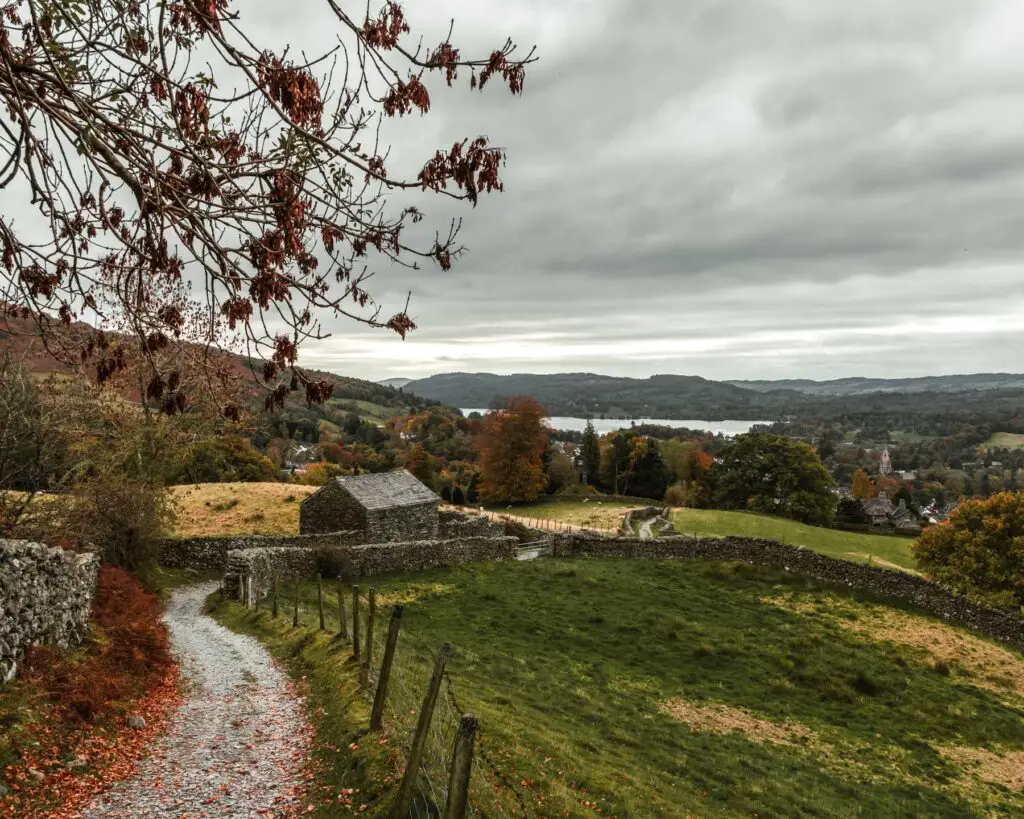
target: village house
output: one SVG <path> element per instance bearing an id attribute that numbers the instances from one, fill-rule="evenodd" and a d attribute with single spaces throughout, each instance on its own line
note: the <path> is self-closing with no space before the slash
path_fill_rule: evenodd
<path id="1" fill-rule="evenodd" d="M 877 497 L 863 501 L 862 510 L 869 519 L 872 527 L 902 531 L 919 531 L 920 527 L 915 515 L 907 506 L 904 500 L 900 499 L 898 504 L 894 505 L 885 492 L 880 492 Z"/>
<path id="2" fill-rule="evenodd" d="M 365 543 L 381 543 L 435 539 L 438 533 L 438 509 L 440 497 L 405 469 L 393 472 L 336 477 L 304 500 L 300 507 L 300 534 L 306 534 L 354 531 L 359 533 L 358 540 Z"/>

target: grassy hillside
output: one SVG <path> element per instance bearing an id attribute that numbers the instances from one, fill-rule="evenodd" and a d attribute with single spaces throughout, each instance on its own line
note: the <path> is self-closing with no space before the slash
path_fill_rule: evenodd
<path id="1" fill-rule="evenodd" d="M 848 532 L 810 526 L 783 519 L 749 513 L 712 510 L 683 509 L 676 512 L 674 520 L 676 530 L 682 533 L 712 536 L 732 535 L 777 540 L 792 545 L 802 546 L 838 558 L 859 562 L 873 561 L 878 564 L 910 569 L 915 567 L 910 540 L 906 538 Z"/>
<path id="2" fill-rule="evenodd" d="M 617 500 L 603 500 L 592 498 L 586 502 L 571 500 L 520 505 L 509 508 L 502 506 L 491 507 L 494 511 L 515 516 L 560 521 L 579 526 L 612 529 L 619 525 L 626 511 L 644 506 L 643 498 L 631 503 Z"/>
<path id="3" fill-rule="evenodd" d="M 177 537 L 260 534 L 271 535 L 285 535 L 298 534 L 298 517 L 300 501 L 317 488 L 283 483 L 216 483 L 212 484 L 184 485 L 172 487 L 171 492 L 178 514 L 173 535 Z"/>
<path id="4" fill-rule="evenodd" d="M 456 653 L 448 666 L 457 707 L 479 715 L 486 758 L 476 760 L 473 796 L 486 815 L 524 815 L 534 816 L 703 817 L 796 816 L 835 817 L 949 817 L 1022 815 L 1020 772 L 1024 751 L 1024 657 L 937 621 L 855 599 L 847 592 L 758 567 L 676 561 L 587 560 L 497 563 L 374 579 L 380 606 L 400 602 L 406 607 L 384 742 L 355 735 L 365 724 L 369 705 L 354 690 L 355 669 L 343 644 L 306 628 L 291 629 L 289 615 L 273 622 L 265 609 L 257 614 L 223 603 L 217 614 L 232 627 L 255 634 L 308 683 L 311 710 L 318 714 L 318 757 L 326 792 L 311 798 L 321 817 L 338 815 L 323 801 L 343 792 L 364 815 L 381 816 L 388 806 L 401 748 L 429 677 L 433 651 L 449 640 Z M 314 623 L 315 585 L 301 587 L 304 623 Z M 332 604 L 328 629 L 338 628 Z"/>
<path id="5" fill-rule="evenodd" d="M 1024 435 L 1006 432 L 996 432 L 982 445 L 987 449 L 996 449 L 1000 448 L 1011 449 L 1019 449 L 1024 448 Z"/>

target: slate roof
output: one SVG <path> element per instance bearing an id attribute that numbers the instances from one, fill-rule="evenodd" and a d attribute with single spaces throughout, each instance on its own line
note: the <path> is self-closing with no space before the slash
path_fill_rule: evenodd
<path id="1" fill-rule="evenodd" d="M 411 506 L 429 503 L 438 503 L 441 498 L 406 470 L 398 470 L 393 472 L 347 476 L 340 476 L 334 479 L 349 495 L 367 510 L 376 510 Z"/>
<path id="2" fill-rule="evenodd" d="M 894 513 L 896 509 L 889 500 L 884 492 L 876 498 L 868 500 L 863 502 L 862 506 L 864 513 L 870 516 L 884 516 L 888 517 Z"/>

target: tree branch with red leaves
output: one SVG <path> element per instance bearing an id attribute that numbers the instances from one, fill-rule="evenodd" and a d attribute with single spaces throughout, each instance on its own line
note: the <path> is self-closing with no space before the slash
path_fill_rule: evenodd
<path id="1" fill-rule="evenodd" d="M 415 189 L 476 204 L 480 195 L 500 191 L 504 151 L 480 136 L 428 151 L 415 179 L 390 175 L 378 140 L 382 119 L 428 113 L 432 100 L 423 79 L 436 71 L 450 87 L 466 71 L 471 91 L 500 79 L 512 94 L 520 94 L 533 51 L 520 59 L 511 40 L 480 59 L 465 58 L 449 37 L 432 49 L 405 47 L 412 33 L 400 2 L 387 2 L 360 20 L 334 0 L 324 0 L 323 11 L 338 28 L 339 46 L 315 59 L 294 60 L 288 50 L 254 42 L 247 32 L 244 4 L 218 0 L 0 0 L 0 187 L 8 196 L 0 223 L 0 313 L 33 320 L 55 356 L 91 366 L 101 382 L 123 368 L 129 344 L 146 357 L 150 370 L 146 391 L 174 413 L 187 407 L 161 352 L 174 345 L 191 351 L 198 366 L 210 367 L 210 347 L 239 351 L 260 362 L 268 409 L 282 404 L 289 392 L 300 390 L 310 402 L 327 399 L 330 387 L 306 376 L 296 364 L 302 342 L 325 337 L 324 318 L 340 317 L 405 335 L 415 327 L 407 306 L 388 316 L 368 292 L 368 280 L 381 265 L 397 263 L 414 269 L 427 260 L 446 271 L 460 254 L 457 222 L 424 246 L 406 239 L 406 229 L 424 218 L 415 206 L 388 209 L 388 195 Z"/>

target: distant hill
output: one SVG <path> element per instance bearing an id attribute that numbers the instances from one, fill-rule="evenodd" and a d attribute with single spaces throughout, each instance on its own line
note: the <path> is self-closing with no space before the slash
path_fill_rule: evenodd
<path id="1" fill-rule="evenodd" d="M 325 380 L 333 386 L 332 399 L 323 407 L 308 407 L 301 393 L 287 396 L 285 409 L 276 414 L 315 427 L 321 420 L 349 412 L 353 412 L 369 420 L 379 422 L 393 415 L 437 404 L 434 400 L 399 394 L 396 386 L 344 376 L 329 372 L 305 369 L 311 377 Z M 85 377 L 86 371 L 80 367 L 73 367 L 58 361 L 47 352 L 32 321 L 6 315 L 0 322 L 0 353 L 9 353 L 30 372 L 40 374 L 55 372 L 80 373 Z M 262 414 L 263 392 L 254 379 L 253 368 L 258 373 L 262 367 L 262 362 L 250 367 L 249 359 L 239 355 L 231 355 L 231 367 L 251 388 L 252 406 L 258 415 Z M 85 334 L 93 329 L 85 324 L 79 324 L 74 326 Z M 133 401 L 138 398 L 137 394 L 128 398 Z"/>
<path id="2" fill-rule="evenodd" d="M 658 375 L 645 379 L 624 378 L 583 373 L 544 375 L 521 374 L 504 376 L 487 373 L 451 373 L 412 381 L 404 388 L 421 396 L 464 408 L 488 408 L 496 401 L 515 395 L 532 395 L 553 415 L 579 416 L 646 417 L 716 420 L 769 420 L 768 416 L 801 396 L 798 392 L 785 391 L 777 395 L 770 395 L 694 376 Z"/>
<path id="3" fill-rule="evenodd" d="M 804 379 L 776 380 L 736 380 L 725 382 L 741 388 L 762 392 L 782 390 L 794 390 L 810 395 L 835 396 L 883 393 L 957 392 L 983 390 L 1018 389 L 1024 388 L 1024 375 L 999 373 L 956 375 L 892 379 L 856 377 L 825 381 L 816 381 Z"/>
<path id="4" fill-rule="evenodd" d="M 413 380 L 409 378 L 390 378 L 376 382 L 384 386 L 399 389 L 404 388 Z"/>
<path id="5" fill-rule="evenodd" d="M 850 413 L 876 415 L 880 413 L 933 414 L 979 419 L 993 411 L 1003 415 L 1024 409 L 1024 375 L 974 375 L 892 380 L 880 379 L 847 379 L 831 382 L 800 380 L 768 382 L 718 382 L 694 376 L 658 375 L 643 379 L 597 375 L 588 373 L 495 375 L 490 373 L 450 373 L 408 382 L 403 391 L 464 408 L 487 408 L 509 396 L 530 395 L 540 401 L 551 415 L 667 419 L 774 421 L 789 416 L 832 416 Z"/>

